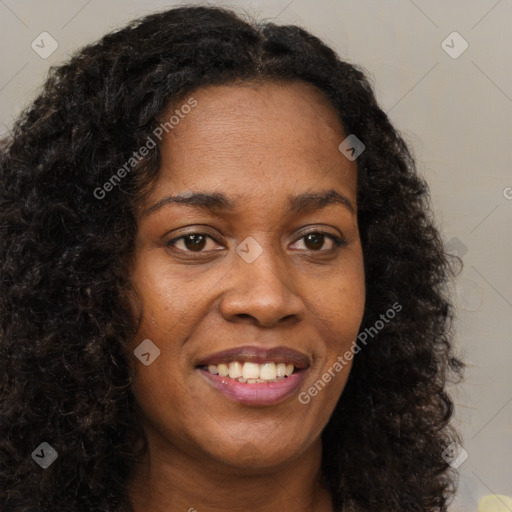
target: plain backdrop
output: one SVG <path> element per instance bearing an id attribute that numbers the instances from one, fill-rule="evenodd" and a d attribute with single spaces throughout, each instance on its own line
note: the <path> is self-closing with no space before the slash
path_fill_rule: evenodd
<path id="1" fill-rule="evenodd" d="M 455 425 L 460 429 L 468 458 L 460 467 L 459 491 L 451 509 L 455 512 L 477 511 L 479 499 L 493 493 L 512 496 L 512 229 L 512 0 L 240 0 L 213 4 L 236 8 L 252 16 L 281 24 L 300 24 L 330 44 L 345 60 L 362 65 L 371 75 L 379 102 L 414 151 L 420 171 L 431 186 L 432 204 L 450 251 L 462 256 L 465 268 L 454 283 L 454 299 L 457 306 L 457 344 L 468 366 L 464 383 L 452 391 L 456 406 Z M 162 0 L 0 0 L 0 135 L 5 134 L 17 115 L 36 95 L 50 66 L 64 62 L 74 51 L 138 16 L 179 4 Z"/>

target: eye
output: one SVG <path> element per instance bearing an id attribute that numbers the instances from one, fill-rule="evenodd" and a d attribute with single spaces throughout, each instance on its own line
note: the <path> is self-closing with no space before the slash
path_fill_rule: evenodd
<path id="1" fill-rule="evenodd" d="M 176 238 L 170 241 L 165 245 L 168 247 L 175 247 L 179 250 L 186 252 L 194 252 L 198 253 L 203 251 L 203 250 L 207 244 L 208 239 L 215 241 L 211 236 L 205 233 L 190 233 Z M 177 247 L 177 242 L 183 242 L 184 249 Z"/>
<path id="2" fill-rule="evenodd" d="M 304 244 L 307 250 L 314 252 L 328 252 L 333 251 L 342 246 L 347 242 L 343 239 L 330 233 L 316 230 L 305 234 L 300 237 L 298 241 L 304 240 Z M 326 237 L 331 241 L 331 249 L 323 249 Z"/>
<path id="3" fill-rule="evenodd" d="M 345 240 L 330 233 L 316 230 L 302 235 L 295 243 L 299 241 L 304 240 L 305 249 L 314 252 L 327 252 L 334 251 L 338 248 L 346 244 Z M 205 233 L 194 232 L 177 237 L 166 243 L 167 247 L 175 248 L 183 252 L 189 252 L 196 253 L 207 252 L 215 248 L 206 249 L 208 240 L 218 243 L 213 237 Z M 323 249 L 327 237 L 331 242 L 331 249 Z M 183 247 L 177 247 L 180 242 Z"/>

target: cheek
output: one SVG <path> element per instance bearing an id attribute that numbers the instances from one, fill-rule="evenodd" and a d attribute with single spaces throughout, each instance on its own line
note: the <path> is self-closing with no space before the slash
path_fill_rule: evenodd
<path id="1" fill-rule="evenodd" d="M 308 295 L 315 305 L 316 316 L 318 320 L 318 329 L 324 329 L 324 339 L 329 341 L 329 351 L 341 351 L 356 338 L 363 317 L 366 295 L 364 269 L 361 252 L 356 250 L 351 258 L 347 258 L 345 264 L 338 269 L 334 270 L 321 287 L 317 282 L 311 283 Z"/>
<path id="2" fill-rule="evenodd" d="M 366 295 L 364 265 L 361 245 L 359 243 L 353 255 L 352 264 L 347 266 L 342 276 L 340 288 L 341 295 L 340 299 L 346 311 L 345 320 L 347 317 L 351 320 L 350 325 L 356 324 L 356 331 L 359 329 L 362 319 L 364 311 Z"/>
<path id="3" fill-rule="evenodd" d="M 154 345 L 156 357 L 151 354 L 150 364 L 146 365 L 144 359 L 132 358 L 135 374 L 133 393 L 142 410 L 146 420 L 155 425 L 161 422 L 161 416 L 165 417 L 165 423 L 175 430 L 180 430 L 185 417 L 192 420 L 197 414 L 195 407 L 188 407 L 184 398 L 190 394 L 183 376 L 186 371 L 185 366 L 189 363 L 188 354 L 183 349 L 184 344 L 204 315 L 204 310 L 207 291 L 213 287 L 218 278 L 207 276 L 193 281 L 174 267 L 170 269 L 165 258 L 154 253 L 140 257 L 132 271 L 132 280 L 137 298 L 133 300 L 134 310 L 141 315 L 141 323 L 137 333 L 131 343 L 132 352 L 148 340 Z M 172 414 L 177 410 L 181 411 L 181 415 Z"/>
<path id="4" fill-rule="evenodd" d="M 187 437 L 186 425 L 200 420 L 200 414 L 185 397 L 191 396 L 183 377 L 183 344 L 190 332 L 190 322 L 195 322 L 187 313 L 186 308 L 182 306 L 187 304 L 187 297 L 181 296 L 178 300 L 176 295 L 162 288 L 151 287 L 151 294 L 141 295 L 144 306 L 144 316 L 136 337 L 132 342 L 132 351 L 149 339 L 156 349 L 156 357 L 151 357 L 149 365 L 134 356 L 135 376 L 132 387 L 132 392 L 142 412 L 144 428 L 165 433 L 166 437 L 170 432 L 182 439 Z"/>
<path id="5" fill-rule="evenodd" d="M 194 317 L 194 312 L 198 312 L 204 304 L 205 300 L 210 296 L 229 269 L 221 265 L 214 266 L 206 265 L 188 265 L 172 264 L 170 256 L 163 250 L 159 249 L 146 251 L 137 258 L 137 262 L 132 271 L 132 280 L 140 301 L 144 306 L 144 315 L 152 320 L 152 314 L 157 324 L 168 328 L 169 324 L 175 324 L 178 328 L 182 321 L 188 322 L 189 317 Z"/>
<path id="6" fill-rule="evenodd" d="M 365 281 L 363 261 L 359 251 L 354 251 L 353 258 L 347 258 L 346 264 L 331 275 L 322 289 L 316 284 L 311 290 L 309 295 L 312 299 L 311 309 L 314 309 L 315 329 L 324 341 L 323 347 L 319 350 L 314 381 L 310 383 L 305 400 L 310 400 L 319 415 L 326 418 L 330 415 L 346 384 L 354 360 L 353 346 L 356 342 L 364 312 L 365 300 Z"/>
<path id="7" fill-rule="evenodd" d="M 132 282 L 136 291 L 137 298 L 134 302 L 138 314 L 142 314 L 142 323 L 137 336 L 138 341 L 146 337 L 166 347 L 166 351 L 172 350 L 182 338 L 181 334 L 186 331 L 187 325 L 193 322 L 194 312 L 201 308 L 201 299 L 204 295 L 203 287 L 208 286 L 209 280 L 200 280 L 192 282 L 179 274 L 175 268 L 170 268 L 167 259 L 162 255 L 151 252 L 146 256 L 140 257 L 132 272 Z M 177 341 L 169 346 L 171 340 Z"/>

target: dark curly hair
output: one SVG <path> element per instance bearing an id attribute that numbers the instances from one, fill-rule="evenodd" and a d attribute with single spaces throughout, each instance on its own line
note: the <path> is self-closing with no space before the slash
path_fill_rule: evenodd
<path id="1" fill-rule="evenodd" d="M 452 326 L 453 311 L 445 286 L 454 271 L 431 215 L 427 186 L 418 173 L 406 144 L 377 104 L 370 84 L 361 68 L 340 60 L 333 50 L 300 27 L 246 21 L 230 10 L 211 7 L 178 7 L 144 17 L 80 50 L 66 64 L 52 68 L 42 92 L 14 124 L 0 163 L 0 511 L 130 511 L 127 488 L 134 462 L 144 448 L 144 436 L 136 417 L 136 403 L 130 389 L 133 377 L 127 345 L 139 326 L 128 299 L 131 288 L 127 267 L 134 253 L 137 209 L 145 192 L 158 175 L 160 155 L 157 147 L 101 201 L 94 194 L 152 133 L 169 104 L 203 86 L 249 80 L 311 83 L 324 93 L 338 113 L 346 133 L 355 133 L 367 148 L 358 158 L 358 220 L 363 248 L 367 296 L 361 331 L 370 327 L 395 302 L 404 308 L 355 357 L 346 387 L 323 433 L 323 471 L 336 511 L 446 511 L 455 489 L 456 476 L 441 452 L 460 437 L 449 423 L 454 407 L 445 385 L 461 380 L 464 364 L 454 353 Z M 48 442 L 58 451 L 58 461 L 43 472 L 30 455 L 43 440 Z"/>

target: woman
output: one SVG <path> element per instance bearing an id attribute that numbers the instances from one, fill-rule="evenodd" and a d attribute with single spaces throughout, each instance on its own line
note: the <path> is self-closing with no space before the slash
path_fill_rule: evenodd
<path id="1" fill-rule="evenodd" d="M 19 119 L 1 159 L 1 388 L 1 511 L 107 511 L 230 510 L 355 511 L 445 511 L 454 489 L 454 475 L 442 452 L 459 437 L 449 424 L 454 406 L 444 387 L 449 378 L 460 378 L 464 364 L 454 355 L 450 332 L 451 306 L 444 292 L 451 269 L 430 214 L 426 183 L 418 176 L 408 149 L 377 103 L 362 70 L 339 59 L 331 49 L 299 27 L 250 24 L 227 10 L 209 7 L 180 7 L 139 19 L 79 52 L 65 65 L 52 69 L 43 92 Z"/>

